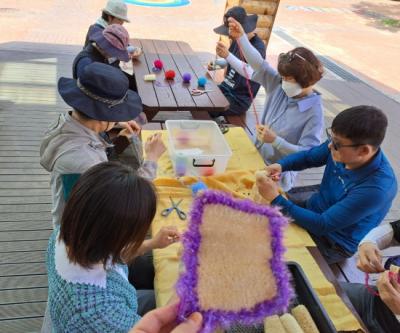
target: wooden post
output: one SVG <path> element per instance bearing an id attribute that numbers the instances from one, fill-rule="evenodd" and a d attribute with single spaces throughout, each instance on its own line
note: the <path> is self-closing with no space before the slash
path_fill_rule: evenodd
<path id="1" fill-rule="evenodd" d="M 256 32 L 263 41 L 267 47 L 269 41 L 271 32 L 278 9 L 280 0 L 256 0 L 258 1 L 250 0 L 226 0 L 226 10 L 234 6 L 241 6 L 246 9 L 247 14 L 258 14 L 258 19 Z"/>

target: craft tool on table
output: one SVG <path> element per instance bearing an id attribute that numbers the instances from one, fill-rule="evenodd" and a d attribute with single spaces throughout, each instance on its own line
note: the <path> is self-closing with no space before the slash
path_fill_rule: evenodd
<path id="1" fill-rule="evenodd" d="M 174 210 L 177 212 L 178 217 L 182 220 L 186 220 L 186 213 L 183 211 L 178 207 L 179 205 L 183 200 L 184 199 L 180 199 L 176 204 L 172 198 L 173 197 L 169 197 L 170 200 L 172 205 L 171 207 L 165 209 L 161 212 L 161 216 L 166 217 Z"/>
<path id="2" fill-rule="evenodd" d="M 214 91 L 212 90 L 204 90 L 196 89 L 192 89 L 191 91 L 191 95 L 194 96 L 199 96 L 206 93 Z"/>

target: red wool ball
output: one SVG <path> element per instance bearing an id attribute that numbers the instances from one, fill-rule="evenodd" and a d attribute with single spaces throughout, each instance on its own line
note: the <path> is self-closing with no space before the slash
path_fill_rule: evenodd
<path id="1" fill-rule="evenodd" d="M 165 79 L 168 80 L 173 80 L 175 77 L 175 72 L 173 70 L 169 70 L 165 72 Z"/>

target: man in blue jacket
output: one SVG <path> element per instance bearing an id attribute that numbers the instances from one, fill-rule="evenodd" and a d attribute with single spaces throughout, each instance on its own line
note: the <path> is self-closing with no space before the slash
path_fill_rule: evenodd
<path id="1" fill-rule="evenodd" d="M 397 181 L 391 166 L 380 147 L 385 135 L 388 121 L 384 113 L 375 107 L 369 106 L 357 106 L 348 109 L 337 115 L 333 121 L 331 129 L 327 129 L 328 140 L 324 143 L 317 147 L 290 155 L 265 168 L 270 176 L 259 179 L 257 183 L 260 194 L 274 205 L 282 207 L 282 212 L 292 217 L 295 223 L 309 231 L 319 249 L 329 264 L 339 262 L 353 255 L 357 250 L 358 244 L 369 231 L 377 226 L 385 217 L 397 192 Z M 325 166 L 323 178 L 318 190 L 305 200 L 294 202 L 279 194 L 276 180 L 281 172 L 288 171 L 297 171 L 320 166 Z"/>

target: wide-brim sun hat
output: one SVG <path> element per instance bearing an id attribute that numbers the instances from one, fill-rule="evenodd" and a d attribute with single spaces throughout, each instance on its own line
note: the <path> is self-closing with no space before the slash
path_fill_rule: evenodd
<path id="1" fill-rule="evenodd" d="M 74 109 L 81 112 L 91 119 L 102 121 L 116 122 L 134 120 L 143 110 L 141 99 L 137 93 L 129 89 L 129 80 L 121 70 L 112 66 L 97 62 L 95 62 L 86 66 L 78 80 L 62 77 L 58 80 L 58 91 L 65 102 Z"/>
<path id="2" fill-rule="evenodd" d="M 106 6 L 103 10 L 105 13 L 120 19 L 124 21 L 129 23 L 130 21 L 127 17 L 127 5 L 121 0 L 109 0 L 106 5 Z"/>
<path id="3" fill-rule="evenodd" d="M 118 60 L 128 62 L 130 59 L 127 49 L 129 45 L 129 34 L 127 30 L 122 26 L 118 24 L 113 24 L 108 26 L 103 30 L 96 30 L 93 34 L 89 36 L 89 40 L 94 42 L 104 51 L 111 57 L 116 57 Z"/>
<path id="4" fill-rule="evenodd" d="M 224 18 L 224 24 L 213 29 L 214 32 L 220 35 L 229 36 L 228 17 L 232 17 L 241 24 L 245 32 L 245 33 L 249 33 L 255 30 L 257 26 L 258 17 L 259 16 L 255 14 L 247 15 L 246 11 L 243 7 L 235 6 L 230 9 L 225 13 Z"/>

